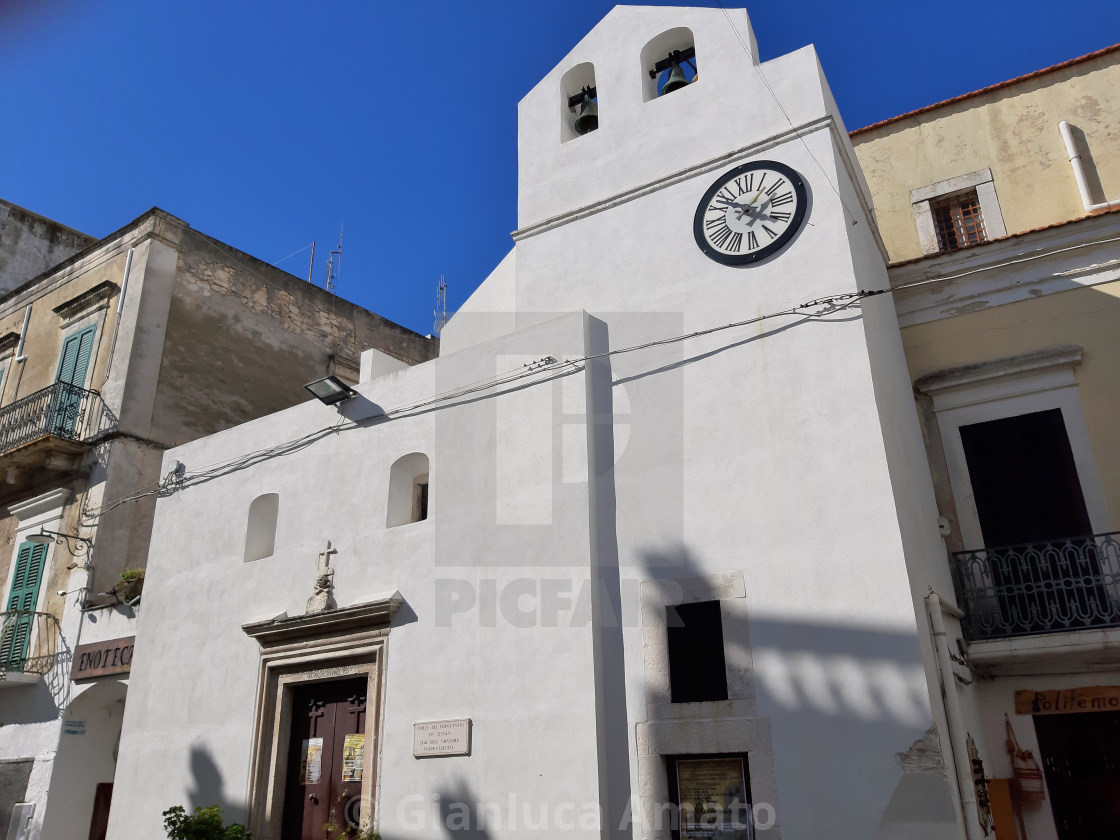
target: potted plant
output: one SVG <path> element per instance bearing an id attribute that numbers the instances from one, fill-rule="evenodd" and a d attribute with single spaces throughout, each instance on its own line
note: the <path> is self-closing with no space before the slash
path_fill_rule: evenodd
<path id="1" fill-rule="evenodd" d="M 124 569 L 117 582 L 113 585 L 112 590 L 121 601 L 128 602 L 140 595 L 143 587 L 145 570 L 141 568 Z"/>

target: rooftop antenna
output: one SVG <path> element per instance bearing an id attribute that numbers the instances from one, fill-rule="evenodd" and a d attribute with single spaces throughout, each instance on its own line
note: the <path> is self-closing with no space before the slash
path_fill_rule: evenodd
<path id="1" fill-rule="evenodd" d="M 441 276 L 437 291 L 437 296 L 436 309 L 434 312 L 435 317 L 433 333 L 438 337 L 442 329 L 447 322 L 447 285 L 443 275 Z"/>
<path id="2" fill-rule="evenodd" d="M 340 222 L 340 234 L 337 248 L 330 251 L 330 255 L 328 261 L 327 274 L 324 288 L 329 292 L 333 293 L 335 286 L 335 282 L 340 275 L 343 232 L 343 227 Z M 338 258 L 336 265 L 335 259 L 336 255 Z"/>

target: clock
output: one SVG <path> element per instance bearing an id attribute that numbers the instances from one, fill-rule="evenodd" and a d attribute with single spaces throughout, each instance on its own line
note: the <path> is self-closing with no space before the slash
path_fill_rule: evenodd
<path id="1" fill-rule="evenodd" d="M 807 207 L 806 188 L 803 178 L 787 165 L 772 161 L 754 161 L 737 167 L 721 175 L 706 192 L 698 205 L 694 219 L 694 237 L 701 251 L 716 262 L 732 266 L 747 265 L 769 257 L 782 249 L 793 237 L 802 225 Z"/>

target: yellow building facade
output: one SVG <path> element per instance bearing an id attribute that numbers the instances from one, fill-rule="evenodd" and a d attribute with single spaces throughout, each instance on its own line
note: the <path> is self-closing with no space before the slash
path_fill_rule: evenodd
<path id="1" fill-rule="evenodd" d="M 1115 120 L 1120 82 L 1120 45 L 852 132 L 852 140 L 873 195 L 877 221 L 891 260 L 889 270 L 909 372 L 913 379 L 955 591 L 937 593 L 945 626 L 942 676 L 949 714 L 950 753 L 965 750 L 973 761 L 972 779 L 957 779 L 970 838 L 993 830 L 999 840 L 1114 836 L 1120 776 L 1109 767 L 1120 745 L 1120 530 L 1120 255 L 1120 133 Z"/>

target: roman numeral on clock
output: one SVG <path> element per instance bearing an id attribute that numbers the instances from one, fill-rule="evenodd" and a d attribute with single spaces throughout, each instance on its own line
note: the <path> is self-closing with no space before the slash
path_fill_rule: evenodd
<path id="1" fill-rule="evenodd" d="M 748 231 L 748 250 L 754 250 L 758 248 L 758 242 L 757 237 L 754 231 Z"/>
<path id="2" fill-rule="evenodd" d="M 772 207 L 777 207 L 794 202 L 792 190 L 772 199 Z"/>
<path id="3" fill-rule="evenodd" d="M 723 227 L 710 236 L 711 242 L 718 247 L 723 248 L 727 242 L 732 236 L 732 231 L 726 226 Z"/>
<path id="4" fill-rule="evenodd" d="M 778 178 L 780 179 L 764 191 L 767 195 L 771 196 L 786 183 L 785 179 Z"/>
<path id="5" fill-rule="evenodd" d="M 741 250 L 742 238 L 742 234 L 737 232 L 732 235 L 727 247 L 728 250 L 737 252 Z"/>
<path id="6" fill-rule="evenodd" d="M 767 233 L 771 240 L 775 238 L 777 235 L 776 233 L 764 224 L 762 229 Z"/>
<path id="7" fill-rule="evenodd" d="M 791 219 L 791 214 L 787 212 L 782 211 L 780 212 L 774 212 L 770 213 L 771 218 L 777 221 L 787 222 Z"/>

